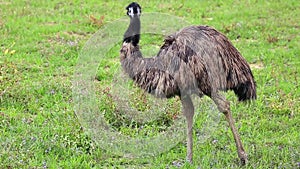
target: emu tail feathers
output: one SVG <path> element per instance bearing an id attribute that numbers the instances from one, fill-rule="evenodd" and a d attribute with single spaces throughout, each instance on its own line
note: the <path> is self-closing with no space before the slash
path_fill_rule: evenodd
<path id="1" fill-rule="evenodd" d="M 255 82 L 251 81 L 247 81 L 249 82 L 239 84 L 234 88 L 233 89 L 234 93 L 238 96 L 238 100 L 241 101 L 253 100 L 256 99 L 257 95 L 256 94 L 256 87 Z"/>

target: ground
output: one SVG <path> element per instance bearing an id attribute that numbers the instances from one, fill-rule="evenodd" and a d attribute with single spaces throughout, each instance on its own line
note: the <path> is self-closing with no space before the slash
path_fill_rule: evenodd
<path id="1" fill-rule="evenodd" d="M 194 145 L 194 165 L 190 165 L 184 162 L 186 150 L 184 140 L 170 150 L 152 157 L 140 159 L 130 159 L 114 155 L 103 149 L 83 129 L 75 113 L 72 95 L 72 81 L 74 70 L 83 47 L 90 37 L 105 25 L 125 16 L 125 8 L 129 1 L 101 1 L 77 2 L 55 0 L 53 1 L 0 1 L 0 133 L 0 168 L 180 168 L 236 168 L 240 168 L 233 138 L 223 116 L 220 120 L 220 124 L 214 128 L 214 132 L 203 142 Z M 238 103 L 232 93 L 225 94 L 231 102 L 233 115 L 249 158 L 249 162 L 244 168 L 300 168 L 300 162 L 300 98 L 299 76 L 300 62 L 300 24 L 300 4 L 297 0 L 281 1 L 210 1 L 147 1 L 141 0 L 142 13 L 157 12 L 177 16 L 194 25 L 209 25 L 224 33 L 240 51 L 252 68 L 257 85 L 257 100 L 249 104 Z M 99 102 L 99 110 L 107 112 L 106 119 L 115 122 L 114 127 L 127 135 L 142 134 L 137 132 L 138 125 L 127 125 L 123 118 L 114 114 L 115 106 L 109 101 L 113 73 L 120 65 L 118 56 L 121 40 L 108 53 L 109 57 L 105 58 L 99 65 L 94 81 Z M 178 100 L 174 99 L 170 105 L 172 113 L 168 112 L 158 121 L 148 125 L 143 131 L 149 136 L 160 132 L 163 125 L 170 123 L 180 111 L 180 107 L 173 106 Z M 144 93 L 134 89 L 132 105 L 142 110 L 147 109 L 147 103 L 144 99 Z M 142 45 L 159 46 L 162 42 L 162 37 L 156 36 L 144 36 L 141 41 Z M 194 128 L 201 127 L 201 122 L 197 122 Z"/>

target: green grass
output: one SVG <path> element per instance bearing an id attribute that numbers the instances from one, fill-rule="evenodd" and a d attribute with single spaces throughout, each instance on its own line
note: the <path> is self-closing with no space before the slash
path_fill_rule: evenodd
<path id="1" fill-rule="evenodd" d="M 224 117 L 220 118 L 220 123 L 210 137 L 205 142 L 194 145 L 194 166 L 184 163 L 186 149 L 183 141 L 169 151 L 156 156 L 142 159 L 129 159 L 112 155 L 109 151 L 101 149 L 93 138 L 84 132 L 74 112 L 72 93 L 72 78 L 79 54 L 84 45 L 92 35 L 98 31 L 100 27 L 124 16 L 125 12 L 124 7 L 131 1 L 97 1 L 81 2 L 61 1 L 0 1 L 0 134 L 0 168 L 140 168 L 177 168 L 175 164 L 180 164 L 182 168 L 236 168 L 240 168 L 233 138 Z M 144 12 L 161 12 L 180 17 L 194 25 L 209 25 L 226 34 L 251 65 L 257 84 L 258 99 L 250 105 L 238 104 L 232 93 L 227 95 L 231 102 L 233 114 L 246 150 L 249 156 L 249 162 L 245 168 L 300 168 L 300 88 L 299 84 L 300 54 L 300 15 L 299 10 L 300 4 L 297 0 L 280 1 L 171 1 L 140 1 Z M 118 44 L 109 51 L 109 57 L 101 62 L 95 79 L 96 93 L 99 98 L 99 109 L 107 112 L 107 119 L 114 122 L 116 128 L 126 134 L 137 136 L 139 124 L 126 121 L 122 115 L 114 114 L 115 107 L 108 102 L 109 90 L 115 70 L 120 66 L 118 53 L 120 44 Z M 154 135 L 161 131 L 165 122 L 171 122 L 174 114 L 166 113 L 158 121 L 148 124 L 140 134 Z M 131 97 L 140 97 L 141 102 L 136 100 L 131 104 L 142 110 L 147 109 L 147 102 L 143 102 L 143 94 L 137 92 Z M 146 37 L 141 41 L 145 44 L 161 45 L 160 37 Z M 179 110 L 177 106 L 172 107 L 177 101 L 173 100 L 170 105 L 170 111 L 176 114 Z M 195 128 L 201 126 L 201 122 L 196 122 Z M 94 16 L 98 21 L 93 21 L 90 16 Z M 104 15 L 103 23 L 99 18 Z"/>

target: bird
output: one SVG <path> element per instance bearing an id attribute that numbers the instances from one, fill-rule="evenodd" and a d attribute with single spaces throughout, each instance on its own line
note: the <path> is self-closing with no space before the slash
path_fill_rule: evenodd
<path id="1" fill-rule="evenodd" d="M 191 96 L 195 95 L 200 97 L 207 96 L 212 99 L 221 113 L 224 114 L 231 130 L 235 141 L 238 156 L 242 165 L 246 164 L 248 160 L 248 156 L 243 146 L 230 109 L 230 102 L 223 96 L 221 92 L 232 90 L 238 98 L 239 102 L 255 100 L 257 98 L 256 91 L 256 83 L 249 65 L 238 50 L 237 50 L 226 36 L 212 27 L 204 25 L 194 25 L 183 28 L 165 37 L 164 41 L 157 55 L 151 58 L 143 58 L 139 44 L 140 39 L 141 19 L 142 7 L 136 2 L 132 2 L 126 8 L 130 21 L 129 25 L 123 36 L 123 42 L 120 51 L 120 60 L 122 69 L 134 82 L 139 87 L 145 91 L 159 98 L 170 98 L 178 96 L 182 105 L 182 112 L 186 119 L 187 145 L 187 149 L 186 160 L 191 163 L 193 162 L 193 127 L 194 105 Z"/>

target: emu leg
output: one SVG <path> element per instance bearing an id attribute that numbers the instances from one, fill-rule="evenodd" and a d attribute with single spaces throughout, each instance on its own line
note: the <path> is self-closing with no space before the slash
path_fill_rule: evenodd
<path id="1" fill-rule="evenodd" d="M 192 138 L 193 133 L 192 128 L 193 124 L 194 108 L 192 101 L 190 97 L 191 96 L 184 96 L 180 98 L 182 99 L 181 100 L 183 108 L 183 114 L 185 115 L 187 122 L 187 157 L 186 157 L 188 162 L 192 163 L 193 155 L 193 136 Z"/>
<path id="2" fill-rule="evenodd" d="M 247 155 L 242 145 L 239 134 L 235 126 L 233 118 L 231 114 L 230 108 L 230 104 L 224 97 L 219 94 L 217 94 L 212 97 L 212 98 L 218 107 L 219 111 L 223 113 L 224 114 L 233 134 L 237 149 L 238 155 L 241 161 L 242 165 L 245 165 L 247 162 Z"/>

